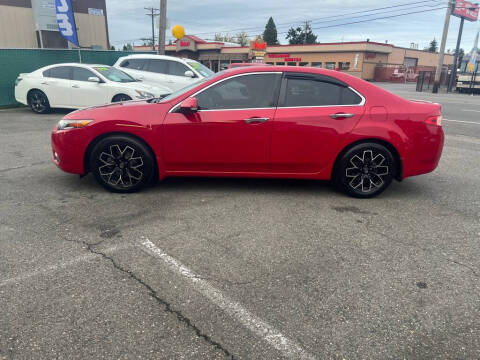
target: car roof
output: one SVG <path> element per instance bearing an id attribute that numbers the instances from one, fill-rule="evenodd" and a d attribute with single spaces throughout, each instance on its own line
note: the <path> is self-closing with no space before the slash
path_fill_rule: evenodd
<path id="1" fill-rule="evenodd" d="M 165 55 L 151 54 L 132 54 L 119 58 L 123 60 L 128 59 L 144 58 L 145 59 L 157 59 L 172 60 L 181 62 L 185 62 L 187 60 L 192 60 L 192 59 L 177 57 Z"/>

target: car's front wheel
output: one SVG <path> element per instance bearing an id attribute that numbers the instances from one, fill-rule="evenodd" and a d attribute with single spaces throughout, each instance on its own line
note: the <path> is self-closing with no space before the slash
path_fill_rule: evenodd
<path id="1" fill-rule="evenodd" d="M 354 197 L 363 198 L 368 198 L 376 196 L 385 190 L 390 184 L 394 178 L 395 174 L 395 160 L 391 153 L 385 146 L 375 143 L 361 143 L 351 148 L 337 161 L 333 176 L 333 180 L 337 187 L 349 195 Z"/>
<path id="2" fill-rule="evenodd" d="M 98 182 L 107 189 L 114 192 L 135 192 L 151 182 L 154 176 L 155 167 L 155 163 L 152 152 L 144 143 L 133 137 L 120 135 L 114 135 L 101 140 L 96 144 L 91 152 L 90 159 L 90 169 L 94 174 Z"/>
<path id="3" fill-rule="evenodd" d="M 46 94 L 39 90 L 32 90 L 28 93 L 27 98 L 27 102 L 32 111 L 39 114 L 44 114 L 50 112 L 50 106 L 49 101 L 46 95 Z"/>

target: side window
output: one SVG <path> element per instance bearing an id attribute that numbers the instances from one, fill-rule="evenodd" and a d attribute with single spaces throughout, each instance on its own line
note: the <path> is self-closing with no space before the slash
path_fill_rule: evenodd
<path id="1" fill-rule="evenodd" d="M 135 70 L 140 70 L 144 69 L 145 64 L 147 60 L 143 59 L 127 59 L 129 60 L 125 60 L 120 64 L 120 68 L 121 67 L 127 68 Z"/>
<path id="2" fill-rule="evenodd" d="M 269 108 L 276 105 L 277 89 L 281 78 L 280 74 L 254 74 L 248 75 L 238 76 L 224 81 L 207 89 L 196 96 L 200 110 L 227 109 Z"/>
<path id="3" fill-rule="evenodd" d="M 310 79 L 288 78 L 287 82 L 284 106 L 287 107 L 312 106 L 324 106 L 347 105 L 356 105 L 361 103 L 361 97 L 347 87 L 342 86 L 327 82 Z"/>
<path id="4" fill-rule="evenodd" d="M 73 67 L 73 73 L 72 80 L 81 81 L 88 81 L 88 78 L 98 76 L 94 74 L 94 73 L 87 69 L 78 67 Z"/>
<path id="5" fill-rule="evenodd" d="M 155 73 L 166 74 L 167 72 L 167 65 L 168 65 L 167 61 L 163 60 L 155 59 L 150 59 L 147 67 L 147 71 L 153 72 Z"/>
<path id="6" fill-rule="evenodd" d="M 181 63 L 176 61 L 168 61 L 169 65 L 168 72 L 169 75 L 182 76 L 186 76 L 184 75 L 186 71 L 190 70 L 188 67 Z"/>
<path id="7" fill-rule="evenodd" d="M 60 67 L 55 67 L 50 69 L 43 73 L 43 75 L 48 77 L 61 79 L 65 79 L 70 80 L 71 78 L 71 67 L 65 66 L 58 66 Z"/>

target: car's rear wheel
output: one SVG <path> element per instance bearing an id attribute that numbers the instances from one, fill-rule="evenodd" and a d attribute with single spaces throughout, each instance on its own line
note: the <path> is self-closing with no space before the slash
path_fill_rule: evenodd
<path id="1" fill-rule="evenodd" d="M 150 149 L 142 142 L 132 137 L 120 135 L 115 135 L 103 139 L 95 145 L 91 153 L 90 160 L 90 169 L 94 174 L 98 182 L 107 189 L 113 192 L 134 192 L 144 187 L 152 181 L 155 169 L 155 162 Z"/>
<path id="2" fill-rule="evenodd" d="M 361 143 L 351 148 L 337 161 L 334 172 L 333 180 L 337 187 L 349 195 L 358 198 L 371 198 L 383 192 L 390 184 L 394 178 L 396 169 L 395 162 L 393 155 L 385 146 L 375 143 Z"/>
<path id="3" fill-rule="evenodd" d="M 129 101 L 133 99 L 129 96 L 125 94 L 118 94 L 114 96 L 112 100 L 112 103 L 118 102 Z"/>
<path id="4" fill-rule="evenodd" d="M 46 95 L 46 94 L 39 90 L 32 90 L 28 93 L 27 98 L 27 102 L 32 111 L 39 114 L 44 114 L 50 112 L 51 108 L 50 107 L 49 101 Z"/>

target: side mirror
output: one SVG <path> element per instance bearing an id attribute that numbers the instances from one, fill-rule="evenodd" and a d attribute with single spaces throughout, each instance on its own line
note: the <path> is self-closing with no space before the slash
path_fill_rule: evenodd
<path id="1" fill-rule="evenodd" d="M 181 103 L 179 108 L 179 112 L 184 113 L 192 113 L 197 111 L 198 109 L 198 102 L 196 98 L 187 98 Z"/>
<path id="2" fill-rule="evenodd" d="M 184 76 L 192 78 L 196 76 L 195 75 L 191 70 L 187 70 L 186 72 L 185 70 Z"/>
<path id="3" fill-rule="evenodd" d="M 88 80 L 90 82 L 100 83 L 101 82 L 99 78 L 95 76 L 91 76 L 93 77 L 89 77 Z"/>

